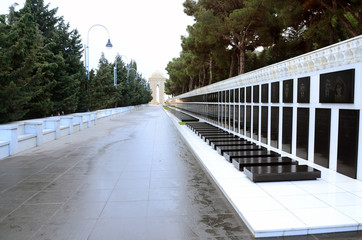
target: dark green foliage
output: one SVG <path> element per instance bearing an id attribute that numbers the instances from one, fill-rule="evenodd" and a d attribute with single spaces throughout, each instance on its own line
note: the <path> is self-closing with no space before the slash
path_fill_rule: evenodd
<path id="1" fill-rule="evenodd" d="M 187 29 L 189 33 L 187 37 L 182 36 L 182 51 L 179 57 L 170 61 L 166 69 L 170 77 L 166 83 L 166 93 L 176 95 L 215 82 L 305 53 L 361 34 L 362 30 L 362 6 L 360 0 L 292 0 L 288 1 L 282 0 L 269 1 L 261 0 L 236 0 L 230 1 L 208 0 L 184 0 L 184 13 L 195 18 L 195 23 Z M 261 52 L 255 50 L 259 47 L 263 47 Z"/>
<path id="2" fill-rule="evenodd" d="M 70 25 L 64 21 L 63 17 L 56 16 L 57 9 L 49 9 L 49 5 L 44 5 L 44 0 L 27 0 L 24 7 L 20 11 L 15 11 L 13 5 L 10 9 L 9 14 L 0 16 L 0 124 L 18 120 L 43 117 L 55 115 L 72 113 L 76 111 L 83 111 L 148 103 L 152 98 L 149 86 L 146 82 L 137 72 L 137 67 L 135 62 L 130 63 L 132 70 L 128 72 L 125 63 L 117 56 L 118 88 L 113 86 L 113 70 L 114 64 L 110 64 L 105 58 L 101 58 L 98 71 L 91 70 L 87 89 L 85 69 L 81 60 L 83 49 L 80 36 L 77 30 L 70 30 Z"/>
<path id="3" fill-rule="evenodd" d="M 97 74 L 92 73 L 90 79 L 88 86 L 88 93 L 89 101 L 86 105 L 88 109 L 92 111 L 100 109 L 145 104 L 151 101 L 152 99 L 151 91 L 149 85 L 146 81 L 137 71 L 137 65 L 135 61 L 132 61 L 128 64 L 122 61 L 121 57 L 117 56 L 113 64 L 109 63 L 102 54 L 99 64 Z M 114 86 L 114 67 L 117 63 L 117 87 Z"/>

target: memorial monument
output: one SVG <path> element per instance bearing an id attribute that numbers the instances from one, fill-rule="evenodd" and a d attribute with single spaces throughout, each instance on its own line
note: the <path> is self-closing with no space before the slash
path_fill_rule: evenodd
<path id="1" fill-rule="evenodd" d="M 153 99 L 151 100 L 150 104 L 164 104 L 165 100 L 164 98 L 165 94 L 164 86 L 165 84 L 166 79 L 162 74 L 161 72 L 157 71 L 155 71 L 149 79 L 150 89 L 151 87 L 152 95 Z"/>

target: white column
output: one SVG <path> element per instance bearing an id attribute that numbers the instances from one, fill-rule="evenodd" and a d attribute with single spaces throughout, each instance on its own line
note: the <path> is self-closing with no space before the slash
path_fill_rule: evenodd
<path id="1" fill-rule="evenodd" d="M 55 139 L 58 139 L 60 136 L 60 118 L 52 118 L 48 119 L 45 119 L 44 124 L 45 129 L 54 129 L 55 131 Z"/>
<path id="2" fill-rule="evenodd" d="M 63 126 L 69 126 L 68 134 L 70 134 L 68 135 L 72 134 L 73 130 L 73 126 L 72 122 L 73 120 L 73 116 L 64 116 L 62 117 L 61 117 L 60 121 L 60 125 Z"/>
<path id="3" fill-rule="evenodd" d="M 18 132 L 18 126 L 16 125 L 0 125 L 0 140 L 5 141 L 9 141 L 10 144 L 9 149 L 9 155 L 13 155 L 17 153 L 18 151 L 18 135 L 17 130 Z"/>
<path id="4" fill-rule="evenodd" d="M 79 130 L 81 131 L 83 128 L 83 115 L 81 114 L 77 114 L 73 115 L 73 123 L 77 123 L 80 124 Z"/>
<path id="5" fill-rule="evenodd" d="M 36 145 L 39 146 L 43 141 L 43 122 L 37 121 L 35 122 L 25 122 L 25 133 L 28 134 L 35 134 L 36 136 Z"/>

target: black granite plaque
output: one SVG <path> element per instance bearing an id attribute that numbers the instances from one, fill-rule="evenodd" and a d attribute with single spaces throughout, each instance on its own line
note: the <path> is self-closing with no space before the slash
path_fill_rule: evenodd
<path id="1" fill-rule="evenodd" d="M 240 106 L 240 124 L 239 122 L 240 130 L 240 134 L 244 134 L 243 135 L 245 134 L 244 127 L 245 113 L 244 115 L 245 110 L 245 106 Z"/>
<path id="2" fill-rule="evenodd" d="M 245 88 L 241 88 L 240 91 L 240 102 L 243 103 L 245 102 Z"/>
<path id="3" fill-rule="evenodd" d="M 279 103 L 279 82 L 273 82 L 275 83 L 271 83 L 271 102 L 274 103 Z"/>
<path id="4" fill-rule="evenodd" d="M 307 108 L 298 108 L 297 111 L 297 125 L 296 154 L 297 156 L 307 160 L 308 158 L 308 152 L 309 132 L 309 109 Z"/>
<path id="5" fill-rule="evenodd" d="M 258 139 L 259 133 L 259 107 L 257 106 L 253 106 L 253 139 L 258 140 L 260 139 Z"/>
<path id="6" fill-rule="evenodd" d="M 254 87 L 253 85 L 253 102 L 255 103 L 259 103 L 259 85 L 255 85 Z"/>
<path id="7" fill-rule="evenodd" d="M 261 110 L 261 142 L 267 144 L 267 140 L 268 124 L 268 107 L 263 106 Z"/>
<path id="8" fill-rule="evenodd" d="M 309 103 L 310 101 L 310 77 L 305 77 L 303 78 L 299 78 L 298 81 L 298 89 L 297 102 L 300 103 Z"/>
<path id="9" fill-rule="evenodd" d="M 355 71 L 356 70 L 352 69 L 347 70 L 329 73 L 320 75 L 320 103 L 354 103 L 354 89 Z"/>
<path id="10" fill-rule="evenodd" d="M 279 107 L 271 107 L 271 126 L 270 145 L 276 148 L 278 148 L 279 130 Z"/>
<path id="11" fill-rule="evenodd" d="M 341 173 L 350 177 L 355 178 L 357 177 L 357 168 L 358 146 L 359 119 L 359 110 L 344 110 L 340 109 L 339 112 L 339 118 L 338 141 L 337 168 L 337 172 Z"/>
<path id="12" fill-rule="evenodd" d="M 251 106 L 246 106 L 246 136 L 251 137 Z"/>
<path id="13" fill-rule="evenodd" d="M 225 128 L 228 128 L 229 126 L 229 105 L 225 105 L 225 116 L 224 120 L 225 124 Z"/>
<path id="14" fill-rule="evenodd" d="M 282 134 L 282 150 L 286 152 L 291 153 L 292 143 L 292 116 L 293 108 L 289 107 L 284 107 L 283 110 L 283 115 Z"/>
<path id="15" fill-rule="evenodd" d="M 315 118 L 315 132 L 314 155 L 314 161 L 317 165 L 318 164 L 327 168 L 329 167 L 329 163 L 330 141 L 330 134 L 331 114 L 331 110 L 329 109 L 316 109 Z"/>
<path id="16" fill-rule="evenodd" d="M 247 103 L 251 103 L 251 87 L 247 87 L 246 90 L 246 101 Z"/>
<path id="17" fill-rule="evenodd" d="M 291 79 L 289 80 L 287 80 L 283 81 L 283 102 L 286 103 L 293 103 L 293 80 Z"/>
<path id="18" fill-rule="evenodd" d="M 235 126 L 235 130 L 233 131 L 238 132 L 239 132 L 239 110 L 240 106 L 238 105 L 236 105 L 235 108 L 235 115 L 234 120 L 235 124 L 234 122 Z"/>
<path id="19" fill-rule="evenodd" d="M 234 131 L 234 105 L 230 105 L 230 130 Z"/>
<path id="20" fill-rule="evenodd" d="M 267 84 L 263 84 L 262 87 L 262 91 L 261 102 L 264 103 L 268 103 L 268 95 L 269 85 Z"/>

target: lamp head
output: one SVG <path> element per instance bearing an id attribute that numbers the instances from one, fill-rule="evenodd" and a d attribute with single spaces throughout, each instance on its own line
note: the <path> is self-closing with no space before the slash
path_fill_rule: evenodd
<path id="1" fill-rule="evenodd" d="M 110 39 L 108 39 L 108 41 L 106 45 L 107 48 L 112 48 L 113 46 L 111 42 L 110 43 Z"/>

